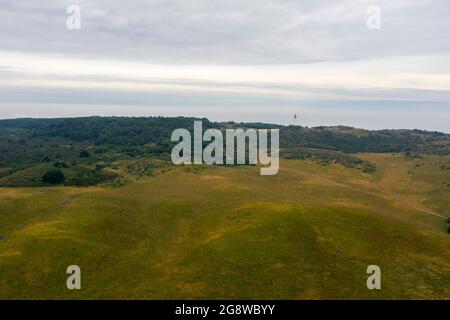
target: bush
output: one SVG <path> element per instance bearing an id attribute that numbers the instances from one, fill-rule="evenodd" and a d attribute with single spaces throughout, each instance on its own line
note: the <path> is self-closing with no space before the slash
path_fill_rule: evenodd
<path id="1" fill-rule="evenodd" d="M 84 150 L 82 150 L 79 155 L 80 158 L 86 158 L 90 157 L 90 153 L 88 151 Z"/>
<path id="2" fill-rule="evenodd" d="M 107 182 L 112 180 L 117 177 L 117 175 L 112 173 L 107 173 L 100 170 L 93 170 L 88 172 L 80 173 L 69 182 L 70 185 L 72 185 L 80 187 L 86 187 L 95 185 Z"/>
<path id="3" fill-rule="evenodd" d="M 46 172 L 42 177 L 42 182 L 49 184 L 60 184 L 64 182 L 65 181 L 65 177 L 62 171 L 60 170 L 53 170 Z"/>
<path id="4" fill-rule="evenodd" d="M 64 162 L 55 162 L 54 165 L 56 168 L 68 168 L 69 166 Z"/>

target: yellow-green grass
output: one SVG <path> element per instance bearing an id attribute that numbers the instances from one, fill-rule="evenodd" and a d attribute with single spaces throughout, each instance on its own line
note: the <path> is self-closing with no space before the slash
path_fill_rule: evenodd
<path id="1" fill-rule="evenodd" d="M 398 155 L 363 154 L 364 158 L 377 164 L 379 170 L 374 174 L 366 174 L 337 165 L 322 166 L 310 161 L 282 161 L 279 174 L 271 177 L 260 176 L 257 167 L 179 167 L 147 177 L 135 178 L 121 187 L 0 189 L 0 235 L 6 236 L 6 241 L 0 241 L 0 298 L 7 299 L 191 299 L 431 299 L 450 299 L 450 235 L 446 233 L 445 219 L 436 215 L 448 216 L 450 189 L 441 188 L 442 179 L 449 179 L 449 174 L 435 167 L 415 168 L 416 160 L 408 160 Z M 382 272 L 382 290 L 371 291 L 366 288 L 366 267 L 373 264 L 380 265 Z M 66 287 L 66 267 L 75 264 L 82 269 L 82 290 L 69 291 Z M 434 162 L 434 157 L 419 160 Z"/>

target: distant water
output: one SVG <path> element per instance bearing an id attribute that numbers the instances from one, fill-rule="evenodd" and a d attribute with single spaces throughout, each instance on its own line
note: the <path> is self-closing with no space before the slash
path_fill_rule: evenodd
<path id="1" fill-rule="evenodd" d="M 42 118 L 53 117 L 102 116 L 182 116 L 205 117 L 212 121 L 260 122 L 273 123 L 287 125 L 292 124 L 306 126 L 323 126 L 342 125 L 370 129 L 419 129 L 445 132 L 450 133 L 450 108 L 443 107 L 415 108 L 398 108 L 394 109 L 383 107 L 363 107 L 359 108 L 342 106 L 336 107 L 301 106 L 297 107 L 284 106 L 280 107 L 257 106 L 245 107 L 206 107 L 146 106 L 92 105 L 12 103 L 0 103 L 0 119 L 11 118 L 29 117 Z M 297 119 L 293 118 L 297 114 Z"/>

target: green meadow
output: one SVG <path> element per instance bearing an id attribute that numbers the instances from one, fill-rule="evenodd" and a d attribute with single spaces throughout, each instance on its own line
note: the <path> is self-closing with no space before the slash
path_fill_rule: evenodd
<path id="1" fill-rule="evenodd" d="M 0 288 L 0 299 L 450 299 L 450 236 L 445 219 L 450 215 L 450 170 L 439 165 L 450 160 L 450 156 L 429 156 L 411 160 L 400 154 L 377 154 L 358 154 L 361 158 L 376 164 L 377 172 L 367 173 L 337 164 L 323 165 L 310 160 L 281 160 L 279 175 L 273 176 L 260 176 L 258 167 L 188 166 L 160 166 L 149 176 L 126 175 L 126 181 L 118 185 L 80 187 L 0 188 Z M 66 270 L 69 265 L 80 265 L 82 290 L 66 289 Z M 369 265 L 377 265 L 381 267 L 382 290 L 368 290 L 366 269 Z M 125 174 L 127 165 L 125 161 L 110 172 Z"/>

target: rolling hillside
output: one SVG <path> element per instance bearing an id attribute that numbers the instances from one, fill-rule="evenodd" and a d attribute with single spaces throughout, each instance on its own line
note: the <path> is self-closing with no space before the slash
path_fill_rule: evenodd
<path id="1" fill-rule="evenodd" d="M 27 187 L 0 187 L 0 299 L 7 299 L 281 299 L 450 299 L 450 250 L 446 219 L 450 214 L 450 156 L 443 151 L 448 145 L 448 135 L 411 131 L 411 150 L 378 150 L 388 142 L 382 138 L 374 138 L 375 151 L 361 153 L 356 143 L 351 147 L 359 150 L 345 150 L 336 143 L 334 148 L 307 143 L 290 142 L 283 147 L 289 159 L 282 159 L 278 176 L 261 177 L 256 166 L 197 166 L 175 167 L 165 160 L 164 141 L 140 141 L 136 145 L 108 142 L 99 143 L 94 136 L 78 140 L 57 130 L 52 134 L 40 135 L 40 126 L 48 120 L 23 120 L 23 126 L 13 121 L 0 122 L 3 152 L 2 161 L 3 179 L 21 180 L 25 171 L 59 167 L 69 175 L 82 169 L 112 174 L 111 179 L 85 187 L 70 185 Z M 317 130 L 325 136 L 337 130 L 337 135 L 371 136 L 378 134 L 347 128 L 280 128 L 288 131 Z M 66 267 L 75 264 L 82 269 L 82 290 L 69 291 L 66 287 Z M 382 272 L 382 290 L 368 291 L 366 268 L 372 264 L 380 265 Z M 371 164 L 376 170 L 362 170 L 361 164 Z M 81 150 L 88 150 L 90 157 L 80 158 Z M 348 165 L 355 159 L 362 160 L 355 165 Z M 14 162 L 10 152 L 17 152 Z M 231 124 L 210 124 L 225 127 Z M 41 157 L 49 157 L 44 163 Z"/>

